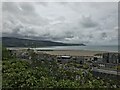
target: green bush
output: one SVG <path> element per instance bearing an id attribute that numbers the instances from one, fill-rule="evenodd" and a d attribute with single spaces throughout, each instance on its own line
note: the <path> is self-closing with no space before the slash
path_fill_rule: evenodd
<path id="1" fill-rule="evenodd" d="M 84 65 L 84 69 L 75 70 L 73 65 L 71 62 L 71 65 L 63 64 L 61 68 L 60 69 L 59 64 L 54 61 L 48 62 L 46 60 L 42 61 L 32 60 L 29 62 L 29 60 L 18 60 L 14 58 L 13 60 L 11 56 L 10 57 L 10 52 L 5 48 L 3 48 L 3 59 L 4 59 L 2 63 L 2 87 L 5 88 L 20 88 L 18 87 L 27 88 L 102 88 L 106 87 L 108 88 L 115 87 L 115 85 L 114 81 L 109 81 L 111 80 L 106 81 L 101 79 L 96 79 L 91 73 L 88 68 L 88 65 Z M 73 68 L 68 68 L 71 67 Z"/>
<path id="2" fill-rule="evenodd" d="M 4 47 L 2 47 L 2 60 L 7 60 L 12 57 L 11 56 L 9 49 L 8 51 L 5 47 Z"/>

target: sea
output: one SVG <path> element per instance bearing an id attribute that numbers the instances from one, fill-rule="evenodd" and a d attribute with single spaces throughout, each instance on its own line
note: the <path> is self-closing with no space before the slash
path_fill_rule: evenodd
<path id="1" fill-rule="evenodd" d="M 45 47 L 35 48 L 33 49 L 40 50 L 83 50 L 96 51 L 102 51 L 115 52 L 119 52 L 120 51 L 120 47 L 119 49 L 117 45 L 106 46 L 108 45 L 101 46 L 97 46 L 89 45 L 87 46 L 53 46 Z"/>
<path id="2" fill-rule="evenodd" d="M 30 49 L 41 50 L 80 50 L 93 51 L 101 51 L 114 52 L 120 52 L 120 46 L 118 47 L 117 45 L 113 45 L 109 46 L 111 45 L 107 46 L 109 45 L 96 46 L 90 45 L 86 45 L 88 46 L 52 46 L 42 47 L 32 48 Z M 22 49 L 20 48 L 24 49 L 28 49 L 29 48 L 17 47 L 10 47 L 12 48 L 9 47 L 8 49 Z"/>

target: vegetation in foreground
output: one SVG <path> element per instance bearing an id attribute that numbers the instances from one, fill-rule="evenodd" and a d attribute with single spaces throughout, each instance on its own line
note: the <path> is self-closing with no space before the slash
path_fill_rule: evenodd
<path id="1" fill-rule="evenodd" d="M 45 61 L 39 61 L 33 60 L 35 61 L 22 60 L 16 59 L 13 55 L 11 58 L 9 51 L 4 48 L 3 51 L 3 60 L 2 64 L 3 66 L 2 71 L 2 75 L 3 79 L 2 80 L 2 87 L 5 88 L 17 88 L 21 87 L 28 88 L 116 88 L 117 86 L 114 81 L 110 80 L 105 80 L 93 77 L 89 69 L 84 70 L 84 69 L 75 70 L 73 66 L 72 64 L 65 64 L 61 66 L 58 65 L 60 64 L 54 61 L 49 62 L 44 60 Z M 73 67 L 73 68 L 69 68 L 69 67 Z"/>

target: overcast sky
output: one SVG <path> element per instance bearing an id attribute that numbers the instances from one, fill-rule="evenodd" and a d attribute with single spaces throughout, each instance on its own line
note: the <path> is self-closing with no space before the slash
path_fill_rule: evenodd
<path id="1" fill-rule="evenodd" d="M 50 40 L 68 43 L 76 43 L 95 44 L 99 44 L 103 45 L 108 44 L 117 44 L 118 40 L 118 3 L 108 2 L 92 2 L 88 3 L 78 2 L 39 2 L 25 2 L 19 2 L 14 3 L 10 2 L 5 2 L 2 4 L 3 24 L 3 28 L 2 32 L 3 36 L 10 36 L 26 38 Z"/>

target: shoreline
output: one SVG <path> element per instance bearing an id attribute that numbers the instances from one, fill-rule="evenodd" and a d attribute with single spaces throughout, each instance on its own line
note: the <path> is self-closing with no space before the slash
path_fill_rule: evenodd
<path id="1" fill-rule="evenodd" d="M 42 53 L 40 52 L 52 55 L 61 55 L 74 56 L 94 56 L 96 54 L 103 53 L 107 53 L 107 51 L 97 51 L 83 50 L 57 50 L 47 51 L 43 50 L 45 51 L 39 51 L 37 52 Z"/>
<path id="2" fill-rule="evenodd" d="M 41 49 L 37 48 L 39 49 L 33 48 L 29 48 L 34 50 L 35 50 L 39 53 L 42 53 L 40 52 L 52 55 L 62 55 L 75 56 L 94 56 L 96 54 L 105 53 L 109 53 L 107 52 L 112 53 L 117 53 L 119 52 L 115 52 L 111 51 L 112 52 L 108 51 L 103 51 L 89 50 L 68 50 L 60 49 L 62 50 L 48 49 Z M 15 48 L 16 47 L 10 48 L 9 47 L 6 49 L 13 50 L 27 50 L 28 48 L 23 48 L 19 47 Z"/>

